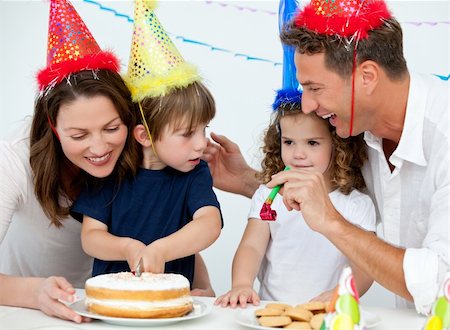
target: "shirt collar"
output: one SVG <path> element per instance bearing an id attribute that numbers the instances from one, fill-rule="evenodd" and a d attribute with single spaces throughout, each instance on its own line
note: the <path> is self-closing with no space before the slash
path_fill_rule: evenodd
<path id="1" fill-rule="evenodd" d="M 391 160 L 393 164 L 400 163 L 404 160 L 423 166 L 428 165 L 424 155 L 423 144 L 423 133 L 424 115 L 426 104 L 426 96 L 427 98 L 426 86 L 420 76 L 416 75 L 411 75 L 404 125 L 399 143 L 396 149 L 391 156 Z M 380 151 L 382 150 L 382 139 L 374 135 L 370 132 L 365 132 L 364 138 L 368 146 Z"/>

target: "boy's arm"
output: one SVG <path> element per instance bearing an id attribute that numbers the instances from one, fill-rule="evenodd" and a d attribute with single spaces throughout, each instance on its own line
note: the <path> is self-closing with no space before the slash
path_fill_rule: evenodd
<path id="1" fill-rule="evenodd" d="M 206 206 L 199 209 L 194 213 L 193 220 L 188 223 L 173 234 L 157 240 L 148 245 L 143 255 L 144 261 L 144 266 L 146 271 L 160 271 L 159 264 L 163 262 L 167 262 L 184 257 L 195 254 L 208 247 L 219 237 L 221 229 L 221 216 L 218 208 L 213 206 Z"/>
<path id="2" fill-rule="evenodd" d="M 146 247 L 142 242 L 128 237 L 120 237 L 110 234 L 106 225 L 103 223 L 95 219 L 84 215 L 81 233 L 81 239 L 83 250 L 89 255 L 102 260 L 127 260 L 131 269 L 134 269 L 138 261 L 142 249 Z"/>

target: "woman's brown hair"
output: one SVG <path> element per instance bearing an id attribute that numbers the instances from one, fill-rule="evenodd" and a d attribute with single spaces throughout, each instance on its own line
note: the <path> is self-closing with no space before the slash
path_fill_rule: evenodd
<path id="1" fill-rule="evenodd" d="M 128 136 L 122 153 L 118 160 L 113 173 L 119 180 L 136 172 L 138 155 L 136 141 L 131 137 L 133 128 L 136 123 L 136 118 L 130 93 L 119 74 L 109 70 L 86 70 L 71 75 L 62 82 L 50 88 L 37 97 L 35 104 L 35 109 L 30 136 L 30 163 L 33 174 L 35 194 L 44 212 L 53 224 L 58 227 L 62 225 L 62 220 L 69 215 L 69 210 L 72 200 L 77 196 L 84 184 L 94 179 L 69 161 L 63 153 L 59 140 L 53 132 L 49 123 L 56 123 L 59 110 L 61 106 L 73 102 L 80 97 L 92 97 L 100 95 L 107 97 L 112 101 L 122 121 L 128 127 Z"/>
<path id="2" fill-rule="evenodd" d="M 352 137 L 344 139 L 338 136 L 335 129 L 329 122 L 324 120 L 324 125 L 328 126 L 332 141 L 333 151 L 329 166 L 331 185 L 334 189 L 339 189 L 343 194 L 348 194 L 354 189 L 361 189 L 365 187 L 365 183 L 360 169 L 367 158 L 365 143 L 362 135 Z M 261 164 L 263 170 L 258 174 L 259 179 L 266 183 L 271 180 L 271 176 L 283 170 L 286 167 L 281 158 L 281 132 L 279 132 L 279 122 L 282 117 L 293 116 L 316 116 L 314 113 L 307 115 L 303 113 L 299 107 L 293 107 L 289 105 L 282 105 L 273 115 L 271 123 L 265 132 L 264 143 L 262 150 L 265 156 Z"/>

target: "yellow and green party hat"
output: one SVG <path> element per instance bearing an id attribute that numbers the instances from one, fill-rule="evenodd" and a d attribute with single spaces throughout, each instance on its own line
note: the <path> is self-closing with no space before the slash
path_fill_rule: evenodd
<path id="1" fill-rule="evenodd" d="M 154 12 L 155 5 L 155 1 L 141 0 L 135 0 L 134 21 L 134 28 L 132 40 L 128 71 L 124 79 L 132 95 L 133 101 L 138 102 L 147 97 L 155 97 L 164 96 L 173 89 L 185 87 L 194 82 L 201 79 L 195 67 L 185 61 L 164 29 Z"/>
<path id="2" fill-rule="evenodd" d="M 429 316 L 423 329 L 426 330 L 446 330 L 450 329 L 450 272 L 448 272 L 445 277 L 442 283 L 438 296 L 435 301 L 432 308 L 431 315 Z"/>
<path id="3" fill-rule="evenodd" d="M 334 295 L 329 307 L 330 312 L 326 315 L 322 324 L 319 330 L 365 330 L 366 328 L 365 323 L 361 316 L 359 304 L 359 296 L 352 272 L 351 268 L 347 266 L 342 271 L 338 286 L 336 287 Z"/>

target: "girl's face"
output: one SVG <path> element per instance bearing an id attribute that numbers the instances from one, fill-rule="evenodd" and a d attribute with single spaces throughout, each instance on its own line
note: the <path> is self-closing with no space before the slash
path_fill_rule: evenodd
<path id="1" fill-rule="evenodd" d="M 294 168 L 299 168 L 326 174 L 332 155 L 332 139 L 329 131 L 327 122 L 313 113 L 310 115 L 301 114 L 282 117 L 280 120 L 281 136 L 281 156 L 285 165 Z"/>
<path id="2" fill-rule="evenodd" d="M 100 178 L 105 177 L 111 174 L 124 147 L 127 137 L 128 129 L 123 123 L 115 107 L 112 102 L 108 97 L 102 96 L 87 97 L 81 96 L 73 102 L 61 105 L 59 111 L 56 122 L 56 129 L 59 136 L 62 149 L 65 155 L 72 163 L 91 175 Z"/>
<path id="3" fill-rule="evenodd" d="M 193 127 L 189 131 L 187 125 L 182 125 L 175 127 L 168 125 L 164 129 L 160 139 L 154 142 L 157 155 L 160 161 L 166 165 L 182 172 L 188 172 L 192 170 L 200 163 L 200 159 L 207 144 L 207 140 L 205 134 L 207 124 L 200 125 Z"/>

